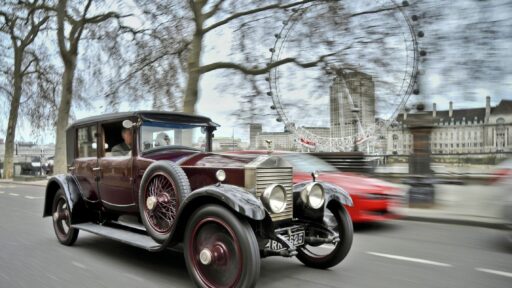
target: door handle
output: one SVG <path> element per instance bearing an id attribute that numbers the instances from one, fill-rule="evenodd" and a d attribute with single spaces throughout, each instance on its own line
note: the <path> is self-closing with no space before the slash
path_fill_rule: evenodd
<path id="1" fill-rule="evenodd" d="M 99 171 L 102 169 L 99 167 L 94 167 L 93 166 L 92 171 Z"/>
<path id="2" fill-rule="evenodd" d="M 71 166 L 69 168 L 68 166 L 68 171 L 74 171 L 76 168 L 77 167 Z"/>

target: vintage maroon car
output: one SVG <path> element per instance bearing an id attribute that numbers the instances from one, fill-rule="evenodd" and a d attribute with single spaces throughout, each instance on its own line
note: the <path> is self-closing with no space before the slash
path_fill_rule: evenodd
<path id="1" fill-rule="evenodd" d="M 280 156 L 293 166 L 293 183 L 299 183 L 309 179 L 312 171 L 318 171 L 318 180 L 328 182 L 336 185 L 348 192 L 352 199 L 354 205 L 346 208 L 349 213 L 353 223 L 363 223 L 383 221 L 397 218 L 398 216 L 394 211 L 400 204 L 402 196 L 401 190 L 391 183 L 381 180 L 360 174 L 340 171 L 330 164 L 319 158 L 305 153 L 299 153 L 284 151 L 274 151 L 273 155 Z M 248 150 L 244 151 L 229 152 L 235 154 L 254 155 L 254 157 L 268 153 L 262 150 Z"/>
<path id="2" fill-rule="evenodd" d="M 293 169 L 287 161 L 275 155 L 246 156 L 211 153 L 213 133 L 218 126 L 208 118 L 178 113 L 147 111 L 109 114 L 79 120 L 67 129 L 67 157 L 69 174 L 55 176 L 48 181 L 43 216 L 52 216 L 54 229 L 58 240 L 65 245 L 74 245 L 80 229 L 155 252 L 168 248 L 182 247 L 188 271 L 194 282 L 201 287 L 253 287 L 259 276 L 261 257 L 272 256 L 296 257 L 306 265 L 316 268 L 329 268 L 341 262 L 350 250 L 353 237 L 352 221 L 345 207 L 353 205 L 350 196 L 342 189 L 332 184 L 311 179 L 293 184 Z"/>

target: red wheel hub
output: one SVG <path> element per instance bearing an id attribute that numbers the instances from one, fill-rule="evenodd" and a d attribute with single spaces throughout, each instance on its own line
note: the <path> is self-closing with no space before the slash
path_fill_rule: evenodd
<path id="1" fill-rule="evenodd" d="M 240 246 L 238 239 L 228 224 L 217 218 L 209 217 L 196 224 L 192 232 L 192 236 L 189 241 L 189 249 L 188 253 L 195 271 L 206 287 L 234 287 L 240 279 L 242 273 L 243 259 Z"/>

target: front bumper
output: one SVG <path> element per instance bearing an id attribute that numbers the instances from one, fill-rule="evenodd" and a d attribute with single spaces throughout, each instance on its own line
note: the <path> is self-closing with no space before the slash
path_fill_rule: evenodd
<path id="1" fill-rule="evenodd" d="M 354 223 L 377 222 L 385 221 L 399 218 L 399 215 L 393 212 L 400 204 L 400 201 L 397 199 L 365 199 L 358 197 L 353 197 L 354 203 L 354 207 L 346 207 Z"/>

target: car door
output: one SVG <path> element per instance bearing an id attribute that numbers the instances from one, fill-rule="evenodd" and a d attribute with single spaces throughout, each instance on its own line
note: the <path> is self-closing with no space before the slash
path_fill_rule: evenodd
<path id="1" fill-rule="evenodd" d="M 122 129 L 121 122 L 117 122 L 105 123 L 100 126 L 101 132 L 100 141 L 101 145 L 99 155 L 100 153 L 99 163 L 100 175 L 98 184 L 100 196 L 104 206 L 110 209 L 129 212 L 136 211 L 135 200 L 133 194 L 133 161 L 132 150 L 128 155 L 122 156 L 112 155 L 111 151 L 114 144 L 118 144 L 123 139 L 119 137 Z"/>
<path id="2" fill-rule="evenodd" d="M 69 168 L 71 173 L 76 179 L 80 187 L 83 197 L 91 201 L 98 201 L 99 199 L 98 195 L 97 176 L 98 159 L 97 148 L 98 140 L 97 125 L 96 123 L 85 126 L 78 127 L 76 131 L 76 136 L 75 159 L 71 168 Z"/>

